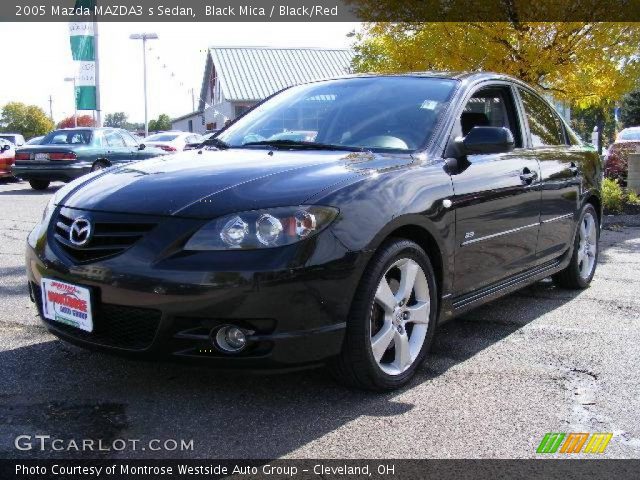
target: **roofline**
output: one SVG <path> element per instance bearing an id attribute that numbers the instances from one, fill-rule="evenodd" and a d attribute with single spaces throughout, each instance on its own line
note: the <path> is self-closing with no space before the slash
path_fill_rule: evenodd
<path id="1" fill-rule="evenodd" d="M 354 51 L 350 48 L 338 47 L 334 48 L 320 47 L 291 47 L 281 46 L 283 47 L 275 46 L 254 46 L 250 45 L 244 46 L 240 45 L 234 46 L 214 46 L 207 47 L 210 49 L 208 50 L 219 49 L 247 49 L 280 50 L 311 50 L 334 51 Z"/>
<path id="2" fill-rule="evenodd" d="M 183 120 L 187 118 L 195 115 L 199 115 L 203 114 L 203 110 L 199 109 L 197 110 L 192 112 L 181 116 L 180 117 L 176 117 L 171 119 L 172 122 L 177 121 Z"/>

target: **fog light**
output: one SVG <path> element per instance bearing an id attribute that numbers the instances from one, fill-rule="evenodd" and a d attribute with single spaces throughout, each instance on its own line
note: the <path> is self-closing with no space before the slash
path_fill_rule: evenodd
<path id="1" fill-rule="evenodd" d="M 213 342 L 215 347 L 223 351 L 231 353 L 236 353 L 242 350 L 246 347 L 247 340 L 245 332 L 241 329 L 232 325 L 225 325 L 218 328 L 215 332 L 215 336 L 213 336 Z"/>

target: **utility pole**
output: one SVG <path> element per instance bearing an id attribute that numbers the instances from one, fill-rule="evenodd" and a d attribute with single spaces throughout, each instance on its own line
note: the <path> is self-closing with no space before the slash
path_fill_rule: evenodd
<path id="1" fill-rule="evenodd" d="M 147 85 L 147 77 L 146 54 L 146 41 L 149 40 L 158 39 L 158 35 L 155 33 L 142 33 L 140 34 L 131 34 L 129 39 L 138 40 L 142 40 L 143 56 L 143 71 L 144 93 L 144 107 L 145 129 L 145 137 L 148 136 L 148 108 Z"/>
<path id="2" fill-rule="evenodd" d="M 50 95 L 49 98 L 50 116 L 50 117 L 53 122 L 53 114 L 52 105 L 53 101 L 52 99 L 52 95 Z"/>

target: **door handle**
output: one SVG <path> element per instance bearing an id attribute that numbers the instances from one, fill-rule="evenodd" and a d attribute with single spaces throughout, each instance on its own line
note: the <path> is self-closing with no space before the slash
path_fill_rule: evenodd
<path id="1" fill-rule="evenodd" d="M 571 172 L 573 176 L 578 176 L 579 172 L 579 169 L 577 165 L 573 162 L 570 163 L 569 169 Z"/>
<path id="2" fill-rule="evenodd" d="M 525 167 L 520 174 L 520 178 L 524 184 L 529 185 L 534 182 L 537 177 L 538 176 L 536 172 L 532 172 L 528 169 L 530 168 Z"/>

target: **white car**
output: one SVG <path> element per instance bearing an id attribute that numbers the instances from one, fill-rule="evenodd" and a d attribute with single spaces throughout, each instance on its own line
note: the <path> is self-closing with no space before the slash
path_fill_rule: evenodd
<path id="1" fill-rule="evenodd" d="M 203 137 L 201 135 L 190 132 L 177 132 L 169 131 L 151 135 L 147 137 L 141 142 L 146 146 L 150 146 L 160 148 L 168 152 L 181 151 L 185 150 L 185 146 L 188 144 L 198 143 L 203 141 Z"/>

